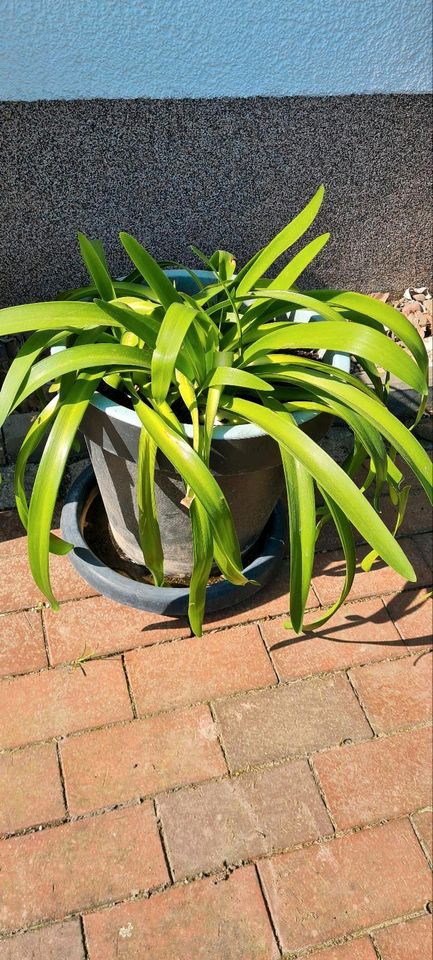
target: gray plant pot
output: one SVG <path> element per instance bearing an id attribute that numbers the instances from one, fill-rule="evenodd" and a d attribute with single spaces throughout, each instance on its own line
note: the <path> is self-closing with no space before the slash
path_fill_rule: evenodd
<path id="1" fill-rule="evenodd" d="M 97 393 L 82 420 L 82 429 L 115 544 L 128 559 L 138 564 L 144 563 L 139 540 L 136 496 L 138 443 L 141 424 L 135 412 Z M 278 445 L 257 427 L 244 424 L 236 426 L 219 426 L 215 429 L 211 452 L 210 465 L 230 506 L 243 555 L 253 546 L 260 536 L 283 491 L 284 481 Z M 188 511 L 181 503 L 185 490 L 181 477 L 159 451 L 155 476 L 156 499 L 164 557 L 164 570 L 167 577 L 188 577 L 192 569 L 192 542 Z M 331 417 L 300 412 L 295 416 L 302 429 L 317 440 L 322 437 L 328 428 Z M 184 271 L 166 271 L 185 292 L 194 292 L 193 280 Z M 349 370 L 349 356 L 330 352 L 324 359 L 341 369 Z M 296 320 L 307 322 L 314 316 L 306 311 L 297 311 Z M 208 282 L 212 275 L 204 271 L 197 271 L 202 280 Z M 192 436 L 191 424 L 184 424 L 187 435 Z"/>

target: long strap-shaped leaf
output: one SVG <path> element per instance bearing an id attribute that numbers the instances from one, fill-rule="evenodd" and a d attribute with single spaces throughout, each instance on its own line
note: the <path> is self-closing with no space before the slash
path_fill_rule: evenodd
<path id="1" fill-rule="evenodd" d="M 195 312 L 189 304 L 181 302 L 171 304 L 168 309 L 161 324 L 151 362 L 151 380 L 152 394 L 157 403 L 162 403 L 166 398 L 180 349 L 190 326 L 195 316 Z"/>
<path id="2" fill-rule="evenodd" d="M 308 624 L 303 623 L 303 629 L 305 633 L 319 628 L 332 618 L 337 611 L 342 605 L 349 594 L 353 583 L 356 569 L 356 560 L 355 543 L 352 529 L 345 516 L 333 499 L 324 490 L 320 490 L 334 522 L 343 550 L 345 562 L 345 577 L 342 589 L 338 598 L 319 618 Z M 291 628 L 293 623 L 287 622 L 284 626 Z"/>
<path id="3" fill-rule="evenodd" d="M 325 296 L 327 305 L 343 308 L 361 316 L 367 317 L 377 322 L 382 327 L 388 328 L 402 340 L 411 351 L 422 370 L 426 373 L 428 369 L 428 355 L 423 341 L 413 324 L 401 313 L 389 304 L 384 303 L 366 295 L 347 291 L 333 292 L 332 296 L 328 298 L 325 291 L 313 291 L 312 295 L 319 299 L 321 295 Z"/>
<path id="4" fill-rule="evenodd" d="M 68 455 L 85 411 L 101 377 L 101 371 L 90 376 L 86 374 L 81 375 L 71 389 L 55 420 L 42 455 L 34 483 L 30 502 L 28 520 L 28 548 L 30 565 L 34 580 L 54 609 L 58 609 L 59 605 L 53 593 L 50 580 L 49 561 L 50 531 L 55 504 Z"/>
<path id="5" fill-rule="evenodd" d="M 223 574 L 234 583 L 243 584 L 248 581 L 243 575 L 239 545 L 231 513 L 226 500 L 216 480 L 199 456 L 182 436 L 171 426 L 169 422 L 137 397 L 133 397 L 135 410 L 154 441 L 192 489 L 210 517 L 214 536 L 223 558 Z"/>
<path id="6" fill-rule="evenodd" d="M 171 303 L 177 302 L 181 299 L 173 285 L 159 265 L 143 246 L 133 237 L 129 234 L 122 231 L 119 235 L 122 244 L 133 262 L 165 308 L 167 310 Z"/>
<path id="7" fill-rule="evenodd" d="M 0 336 L 23 333 L 35 330 L 66 330 L 83 329 L 93 326 L 97 327 L 102 325 L 100 312 L 94 303 L 76 302 L 50 301 L 7 307 L 0 310 Z"/>
<path id="8" fill-rule="evenodd" d="M 313 480 L 310 473 L 287 449 L 284 445 L 279 444 L 285 479 L 288 504 L 290 548 L 290 588 L 289 592 L 290 616 L 293 627 L 298 634 L 301 630 L 311 582 L 314 556 L 316 523 L 316 512 Z"/>
<path id="9" fill-rule="evenodd" d="M 137 475 L 137 501 L 139 516 L 139 526 L 140 542 L 143 553 L 145 564 L 151 572 L 156 586 L 162 586 L 164 581 L 164 574 L 163 553 L 156 505 L 154 479 L 157 446 L 143 425 L 140 432 L 138 448 Z"/>
<path id="10" fill-rule="evenodd" d="M 96 368 L 101 369 L 136 371 L 149 370 L 150 366 L 150 352 L 133 347 L 125 346 L 114 342 L 107 344 L 86 345 L 73 347 L 42 360 L 35 364 L 25 384 L 15 399 L 14 408 L 34 392 L 46 383 L 74 371 Z"/>
<path id="11" fill-rule="evenodd" d="M 64 339 L 64 335 L 60 333 L 55 334 L 51 329 L 46 331 L 39 331 L 31 335 L 23 345 L 14 359 L 7 373 L 0 391 L 0 427 L 4 423 L 12 407 L 15 398 L 27 377 L 37 357 L 45 350 Z"/>
<path id="12" fill-rule="evenodd" d="M 233 398 L 226 398 L 221 401 L 221 406 L 230 410 L 244 419 L 256 423 L 278 442 L 286 446 L 289 452 L 301 462 L 325 491 L 330 492 L 338 505 L 363 536 L 385 561 L 390 566 L 404 578 L 411 581 L 416 580 L 413 568 L 400 547 L 370 504 L 362 495 L 353 482 L 331 457 L 310 438 L 293 424 L 290 416 L 268 409 L 248 400 Z"/>
<path id="13" fill-rule="evenodd" d="M 322 185 L 313 197 L 301 212 L 285 227 L 271 241 L 260 253 L 243 276 L 237 288 L 238 295 L 242 296 L 248 292 L 264 274 L 275 261 L 305 233 L 314 220 L 320 208 L 324 194 L 324 189 Z"/>
<path id="14" fill-rule="evenodd" d="M 370 392 L 370 396 L 348 384 L 337 381 L 331 381 L 313 372 L 305 373 L 295 372 L 286 376 L 290 382 L 298 383 L 313 392 L 315 396 L 331 397 L 346 404 L 348 408 L 366 418 L 392 445 L 408 464 L 423 486 L 431 501 L 433 500 L 432 465 L 427 453 L 411 432 Z"/>
<path id="15" fill-rule="evenodd" d="M 26 530 L 28 526 L 28 505 L 24 481 L 27 464 L 30 456 L 34 452 L 52 423 L 59 409 L 59 396 L 56 395 L 32 423 L 21 445 L 16 461 L 14 475 L 14 494 L 18 513 L 21 521 Z M 72 545 L 53 534 L 50 534 L 49 552 L 59 555 L 64 555 L 72 549 Z"/>
<path id="16" fill-rule="evenodd" d="M 109 301 L 115 299 L 115 293 L 113 283 L 106 266 L 104 259 L 100 254 L 97 243 L 87 238 L 84 233 L 78 232 L 78 237 L 81 255 L 90 276 L 90 279 L 93 280 L 100 296 L 104 300 Z"/>
<path id="17" fill-rule="evenodd" d="M 256 358 L 273 350 L 298 348 L 317 349 L 327 349 L 345 352 L 376 362 L 379 356 L 383 366 L 423 395 L 427 392 L 426 379 L 419 367 L 399 346 L 383 334 L 366 326 L 339 320 L 331 323 L 321 321 L 307 324 L 288 323 L 286 329 L 280 329 L 276 332 L 268 334 L 245 349 L 241 365 L 245 366 Z"/>
<path id="18" fill-rule="evenodd" d="M 191 629 L 196 636 L 201 636 L 205 610 L 206 588 L 212 565 L 213 555 L 213 542 L 212 529 L 207 512 L 199 499 L 195 497 L 190 504 L 190 514 L 192 530 L 193 548 L 193 572 L 190 580 L 188 614 Z"/>
<path id="19" fill-rule="evenodd" d="M 150 288 L 141 284 L 130 282 L 126 279 L 122 281 L 113 280 L 113 287 L 115 296 L 119 298 L 127 296 L 145 300 L 154 300 L 159 304 L 155 294 Z M 98 296 L 98 288 L 93 284 L 81 287 L 64 291 L 56 296 L 56 301 L 69 301 L 92 300 Z"/>

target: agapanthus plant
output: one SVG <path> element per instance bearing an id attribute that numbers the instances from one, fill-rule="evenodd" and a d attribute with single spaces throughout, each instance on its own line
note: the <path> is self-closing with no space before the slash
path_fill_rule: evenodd
<path id="1" fill-rule="evenodd" d="M 83 416 L 95 392 L 105 384 L 122 393 L 125 403 L 132 404 L 141 423 L 137 491 L 143 559 L 157 585 L 164 585 L 164 563 L 154 490 L 155 456 L 160 449 L 183 478 L 194 546 L 194 567 L 190 583 L 189 618 L 194 633 L 201 634 L 207 582 L 213 562 L 232 583 L 245 583 L 239 545 L 229 506 L 208 464 L 215 422 L 251 422 L 267 432 L 279 446 L 287 491 L 290 546 L 289 623 L 297 632 L 321 626 L 347 598 L 353 581 L 356 561 L 353 527 L 372 548 L 364 562 L 367 567 L 378 555 L 408 581 L 416 579 L 413 568 L 394 535 L 403 515 L 408 492 L 395 458 L 399 453 L 432 499 L 431 462 L 413 434 L 387 408 L 389 377 L 394 375 L 420 394 L 419 420 L 426 400 L 428 359 L 422 339 L 409 321 L 392 307 L 362 294 L 337 290 L 298 290 L 298 277 L 329 240 L 327 232 L 311 241 L 278 271 L 274 265 L 310 227 L 324 198 L 321 187 L 303 211 L 240 269 L 231 254 L 220 250 L 209 257 L 192 248 L 215 277 L 206 287 L 195 274 L 196 293 L 191 296 L 176 289 L 161 265 L 128 233 L 119 236 L 135 270 L 124 280 L 111 279 L 101 243 L 79 234 L 81 253 L 91 279 L 91 285 L 67 292 L 54 301 L 9 307 L 0 311 L 0 335 L 30 333 L 6 376 L 0 395 L 0 423 L 30 395 L 48 386 L 50 398 L 27 432 L 16 463 L 15 493 L 18 512 L 28 534 L 29 562 L 34 579 L 53 608 L 58 607 L 50 582 L 49 553 L 66 553 L 72 546 L 51 533 L 53 513 L 64 469 Z M 329 521 L 334 523 L 343 548 L 346 570 L 343 589 L 333 605 L 308 625 L 304 619 L 318 531 Z M 342 466 L 300 429 L 293 416 L 296 411 L 325 412 L 343 421 L 353 433 L 353 451 Z M 350 353 L 367 375 L 369 383 L 326 362 L 324 350 Z M 24 487 L 25 470 L 31 453 L 47 437 L 28 504 Z M 390 533 L 380 516 L 381 494 L 387 489 L 396 508 L 396 529 Z M 296 323 L 296 309 L 313 311 L 315 323 Z M 187 415 L 192 425 L 192 441 L 187 438 L 183 423 Z M 368 469 L 359 482 L 360 468 L 367 461 Z M 373 484 L 374 497 L 365 494 Z"/>

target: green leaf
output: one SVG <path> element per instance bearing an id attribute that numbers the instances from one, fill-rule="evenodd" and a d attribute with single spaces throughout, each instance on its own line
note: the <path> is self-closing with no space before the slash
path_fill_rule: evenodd
<path id="1" fill-rule="evenodd" d="M 194 497 L 189 508 L 192 532 L 194 565 L 189 588 L 189 596 L 188 615 L 191 628 L 196 637 L 202 635 L 202 627 L 205 610 L 206 589 L 212 565 L 213 555 L 213 540 L 211 524 L 207 513 L 203 505 L 198 499 Z"/>
<path id="2" fill-rule="evenodd" d="M 0 336 L 12 335 L 37 330 L 72 330 L 103 326 L 100 313 L 94 303 L 82 302 L 51 301 L 47 302 L 34 303 L 4 308 L 0 310 Z"/>
<path id="3" fill-rule="evenodd" d="M 223 560 L 223 575 L 236 584 L 244 584 L 248 580 L 243 576 L 239 544 L 228 504 L 217 482 L 205 464 L 185 439 L 163 418 L 146 404 L 131 394 L 137 414 L 154 441 L 192 489 L 208 514 L 212 524 L 214 538 L 220 549 Z"/>
<path id="4" fill-rule="evenodd" d="M 127 296 L 145 300 L 153 300 L 158 301 L 150 287 L 128 281 L 126 278 L 122 281 L 112 281 L 114 291 L 116 296 L 120 298 Z M 78 288 L 67 290 L 62 292 L 56 296 L 55 300 L 64 302 L 86 300 L 84 299 L 93 300 L 98 294 L 98 288 L 93 284 Z"/>
<path id="5" fill-rule="evenodd" d="M 74 371 L 98 369 L 104 368 L 103 376 L 106 369 L 121 371 L 145 371 L 150 369 L 150 352 L 133 347 L 125 346 L 113 341 L 111 344 L 99 343 L 72 347 L 48 357 L 35 364 L 25 384 L 15 399 L 14 407 L 18 405 L 47 382 L 54 380 Z"/>
<path id="6" fill-rule="evenodd" d="M 311 390 L 317 396 L 327 396 L 334 397 L 360 416 L 364 418 L 376 428 L 392 445 L 409 465 L 423 486 L 431 501 L 433 501 L 432 465 L 427 453 L 411 432 L 370 392 L 369 396 L 363 391 L 358 390 L 350 385 L 337 381 L 331 381 L 317 373 L 311 372 L 307 374 L 294 373 L 290 375 L 291 382 L 300 382 L 306 388 Z"/>
<path id="7" fill-rule="evenodd" d="M 97 289 L 101 299 L 109 301 L 115 298 L 115 293 L 112 281 L 104 261 L 105 259 L 104 255 L 101 256 L 101 251 L 98 247 L 98 242 L 88 239 L 84 233 L 78 232 L 78 237 L 81 255 L 89 274 Z"/>
<path id="8" fill-rule="evenodd" d="M 54 609 L 58 609 L 59 605 L 53 594 L 50 580 L 49 563 L 50 529 L 57 496 L 69 452 L 86 409 L 101 377 L 101 372 L 95 372 L 91 377 L 83 373 L 73 386 L 57 415 L 42 455 L 34 483 L 30 502 L 28 518 L 28 546 L 30 566 L 34 580 Z"/>
<path id="9" fill-rule="evenodd" d="M 400 547 L 370 504 L 363 496 L 353 482 L 331 457 L 309 437 L 293 424 L 290 417 L 261 406 L 251 401 L 234 398 L 226 398 L 221 401 L 222 407 L 249 421 L 256 423 L 278 442 L 284 445 L 293 456 L 300 461 L 311 474 L 319 485 L 329 494 L 363 536 L 385 561 L 404 578 L 411 581 L 416 579 L 412 566 Z M 273 401 L 267 399 L 268 406 Z"/>
<path id="10" fill-rule="evenodd" d="M 195 316 L 194 310 L 187 304 L 182 303 L 172 303 L 169 307 L 161 324 L 151 362 L 151 374 L 152 394 L 157 403 L 162 403 L 166 398 L 179 352 L 188 330 Z"/>
<path id="11" fill-rule="evenodd" d="M 18 513 L 21 521 L 26 530 L 28 526 L 28 506 L 24 481 L 27 464 L 30 456 L 34 452 L 52 423 L 59 409 L 59 398 L 57 394 L 48 404 L 35 419 L 31 425 L 21 445 L 16 461 L 14 475 L 14 494 Z M 73 545 L 51 533 L 49 544 L 50 552 L 59 555 L 63 555 L 69 552 Z"/>
<path id="12" fill-rule="evenodd" d="M 207 387 L 226 386 L 231 386 L 259 391 L 271 392 L 274 388 L 271 384 L 252 373 L 233 367 L 218 366 L 212 373 L 207 383 Z"/>
<path id="13" fill-rule="evenodd" d="M 149 347 L 154 348 L 158 335 L 160 324 L 156 318 L 159 314 L 160 307 L 150 313 L 148 310 L 141 310 L 131 306 L 118 300 L 108 303 L 99 300 L 95 300 L 95 305 L 118 326 L 123 327 L 143 340 Z"/>
<path id="14" fill-rule="evenodd" d="M 145 563 L 152 574 L 156 586 L 163 586 L 164 578 L 164 563 L 162 546 L 156 506 L 154 478 L 157 446 L 143 425 L 140 432 L 138 448 L 137 475 L 137 501 L 139 516 L 139 527 L 140 541 Z"/>
<path id="15" fill-rule="evenodd" d="M 322 185 L 313 197 L 301 212 L 285 227 L 278 234 L 267 246 L 263 248 L 248 270 L 243 276 L 237 288 L 237 293 L 241 296 L 248 293 L 274 262 L 305 233 L 314 220 L 320 208 L 324 194 L 324 189 Z"/>
<path id="16" fill-rule="evenodd" d="M 319 618 L 308 624 L 303 623 L 303 628 L 304 632 L 310 632 L 319 628 L 332 618 L 337 611 L 342 605 L 349 594 L 352 586 L 356 570 L 356 560 L 355 543 L 352 529 L 345 516 L 333 499 L 324 490 L 320 490 L 335 524 L 343 549 L 345 561 L 345 577 L 342 589 L 339 597 Z M 284 625 L 289 628 L 293 625 L 289 622 Z"/>
<path id="17" fill-rule="evenodd" d="M 288 323 L 286 328 L 268 334 L 246 348 L 243 357 L 242 365 L 245 366 L 258 357 L 276 349 L 289 349 L 298 348 L 335 350 L 341 352 L 346 352 L 376 362 L 379 355 L 383 367 L 424 395 L 427 390 L 426 380 L 416 363 L 395 343 L 383 334 L 362 325 L 339 320 L 332 323 L 321 321 L 306 324 Z"/>
<path id="18" fill-rule="evenodd" d="M 43 351 L 64 340 L 64 334 L 56 334 L 51 330 L 33 333 L 23 345 L 14 359 L 5 377 L 0 393 L 0 427 L 3 425 L 14 403 L 15 397 L 25 382 L 36 359 Z"/>
<path id="19" fill-rule="evenodd" d="M 423 341 L 413 324 L 402 314 L 389 304 L 384 303 L 366 295 L 351 292 L 341 291 L 336 293 L 326 302 L 337 307 L 347 309 L 359 315 L 368 317 L 391 330 L 411 351 L 421 369 L 427 374 L 428 368 L 428 355 Z M 375 359 L 383 366 L 381 357 Z"/>
<path id="20" fill-rule="evenodd" d="M 301 630 L 312 577 L 315 544 L 316 514 L 314 487 L 311 475 L 301 463 L 288 451 L 284 445 L 280 444 L 280 450 L 286 485 L 288 504 L 290 547 L 290 615 L 294 630 L 299 634 Z"/>
<path id="21" fill-rule="evenodd" d="M 169 279 L 154 259 L 136 239 L 127 233 L 121 232 L 119 235 L 122 244 L 133 262 L 156 295 L 166 310 L 173 303 L 180 301 L 180 297 Z"/>

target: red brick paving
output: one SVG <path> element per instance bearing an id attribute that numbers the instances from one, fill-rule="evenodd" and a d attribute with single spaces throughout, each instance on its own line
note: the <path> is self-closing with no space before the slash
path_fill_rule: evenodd
<path id="1" fill-rule="evenodd" d="M 71 661 L 81 657 L 83 653 L 99 656 L 126 650 L 136 647 L 190 635 L 190 629 L 186 621 L 150 614 L 121 605 L 104 597 L 98 596 L 63 605 L 59 611 L 55 612 L 46 608 L 43 613 L 51 662 L 53 665 Z"/>
<path id="2" fill-rule="evenodd" d="M 21 750 L 0 754 L 0 834 L 11 833 L 29 827 L 64 818 L 65 811 L 59 767 L 55 745 L 50 743 L 33 745 Z"/>
<path id="3" fill-rule="evenodd" d="M 379 597 L 344 606 L 329 623 L 320 628 L 312 635 L 296 636 L 293 631 L 285 629 L 283 620 L 271 620 L 263 623 L 261 629 L 279 677 L 283 680 L 288 680 L 306 677 L 312 674 L 340 670 L 353 665 L 400 655 L 406 652 L 406 647 Z"/>
<path id="4" fill-rule="evenodd" d="M 352 669 L 350 673 L 350 677 L 365 707 L 369 719 L 377 733 L 387 732 L 430 720 L 432 708 L 432 654 L 427 654 L 421 657 L 408 657 L 393 661 L 386 661 Z"/>
<path id="5" fill-rule="evenodd" d="M 14 747 L 74 732 L 84 728 L 101 726 L 108 723 L 132 718 L 132 711 L 121 659 L 112 659 L 85 663 L 85 673 L 80 668 L 63 667 L 0 682 L 0 748 Z"/>
<path id="6" fill-rule="evenodd" d="M 47 660 L 40 612 L 32 610 L 22 612 L 7 614 L 0 617 L 0 676 L 24 673 L 38 670 L 47 666 Z"/>
<path id="7" fill-rule="evenodd" d="M 377 955 L 375 951 L 371 940 L 360 938 L 341 945 L 331 947 L 308 955 L 308 960 L 377 960 Z"/>
<path id="8" fill-rule="evenodd" d="M 85 926 L 89 947 L 90 960 L 183 960 L 261 960 L 276 960 L 279 956 L 253 867 L 249 866 L 236 872 L 228 879 L 208 879 L 172 889 L 147 901 L 125 904 L 100 913 L 95 913 L 85 917 Z"/>
<path id="9" fill-rule="evenodd" d="M 167 710 L 199 700 L 207 700 L 246 690 L 276 684 L 277 679 L 268 656 L 257 625 L 251 624 L 200 637 L 193 637 L 180 643 L 163 644 L 126 654 L 126 664 L 132 690 L 139 715 L 150 713 L 163 709 Z"/>
<path id="10" fill-rule="evenodd" d="M 333 938 L 350 934 L 391 918 L 422 909 L 430 896 L 431 880 L 429 867 L 408 821 L 394 821 L 385 825 L 349 835 L 259 862 L 259 871 L 283 950 L 293 952 L 325 942 Z"/>
<path id="11" fill-rule="evenodd" d="M 328 677 L 298 682 L 218 702 L 215 707 L 215 713 L 220 725 L 222 738 L 229 764 L 232 770 L 282 757 L 314 751 L 349 739 L 354 741 L 371 737 L 371 731 L 346 676 L 335 675 Z"/>
<path id="12" fill-rule="evenodd" d="M 412 820 L 418 835 L 431 861 L 433 861 L 433 814 L 432 810 L 425 810 L 413 815 Z"/>
<path id="13" fill-rule="evenodd" d="M 226 861 L 233 862 L 265 855 L 333 832 L 332 825 L 317 790 L 307 762 L 302 760 L 256 771 L 237 777 L 182 790 L 162 797 L 157 801 L 170 861 L 176 878 L 217 869 Z"/>
<path id="14" fill-rule="evenodd" d="M 433 953 L 432 930 L 432 916 L 425 916 L 391 926 L 376 932 L 374 938 L 379 948 L 382 960 L 431 960 Z"/>
<path id="15" fill-rule="evenodd" d="M 0 942 L 0 960 L 84 960 L 84 949 L 82 940 L 80 924 L 78 920 L 72 920 L 67 922 L 42 928 L 19 935 L 11 939 Z"/>
<path id="16" fill-rule="evenodd" d="M 25 541 L 13 511 L 0 515 L 0 768 L 0 916 L 6 939 L 0 940 L 0 960 L 244 960 L 271 960 L 308 951 L 314 960 L 430 960 L 429 871 L 432 833 L 430 743 L 432 657 L 424 653 L 432 646 L 432 602 L 425 599 L 432 526 L 422 496 L 415 497 L 404 524 L 405 543 L 421 575 L 421 589 L 405 589 L 392 572 L 357 573 L 355 592 L 336 618 L 315 634 L 299 638 L 282 626 L 287 611 L 288 561 L 272 585 L 245 604 L 207 620 L 205 637 L 192 638 L 187 622 L 141 613 L 98 597 L 73 571 L 66 557 L 52 559 L 53 580 L 63 606 L 57 615 L 45 608 L 28 572 Z M 336 575 L 339 559 L 330 533 L 321 539 L 314 584 L 323 605 L 333 599 L 340 585 Z M 319 598 L 310 591 L 308 621 L 319 615 Z M 83 914 L 88 946 L 84 942 L 78 915 Z M 95 659 L 73 665 L 84 654 Z"/>
<path id="17" fill-rule="evenodd" d="M 420 650 L 432 648 L 433 644 L 433 604 L 432 600 L 425 591 L 418 591 L 414 593 L 399 594 L 385 598 L 386 607 L 400 634 L 410 647 L 414 646 Z"/>
<path id="18" fill-rule="evenodd" d="M 207 705 L 131 722 L 122 727 L 97 730 L 67 739 L 60 745 L 67 788 L 68 805 L 72 814 L 79 814 L 116 803 L 128 801 L 187 783 L 192 783 L 225 774 L 227 769 L 217 736 L 214 722 Z"/>
<path id="19" fill-rule="evenodd" d="M 337 748 L 317 756 L 314 762 L 328 805 L 338 829 L 345 829 L 408 813 L 429 803 L 431 795 L 431 776 L 430 763 L 432 756 L 432 728 L 422 728 L 395 734 L 389 737 Z"/>
<path id="20" fill-rule="evenodd" d="M 341 550 L 329 553 L 319 553 L 316 558 L 313 583 L 315 591 L 320 601 L 324 606 L 332 604 L 340 594 L 345 574 L 344 554 Z M 350 596 L 352 600 L 378 595 L 378 584 L 381 593 L 388 593 L 409 588 L 413 589 L 415 584 L 405 581 L 394 571 L 380 560 L 376 560 L 370 572 L 365 572 L 358 566 Z M 425 585 L 430 583 L 431 571 L 422 554 L 418 549 L 413 539 L 407 537 L 400 540 L 400 544 L 412 564 L 417 575 L 419 585 Z M 369 548 L 364 547 L 357 547 L 357 555 L 358 565 L 365 556 Z"/>
<path id="21" fill-rule="evenodd" d="M 17 928 L 34 923 L 42 919 L 60 919 L 71 913 L 89 908 L 105 902 L 129 897 L 135 891 L 164 884 L 168 877 L 152 805 L 148 802 L 142 805 L 117 810 L 98 816 L 3 841 L 0 850 L 1 873 L 4 878 L 0 911 L 0 931 Z"/>

